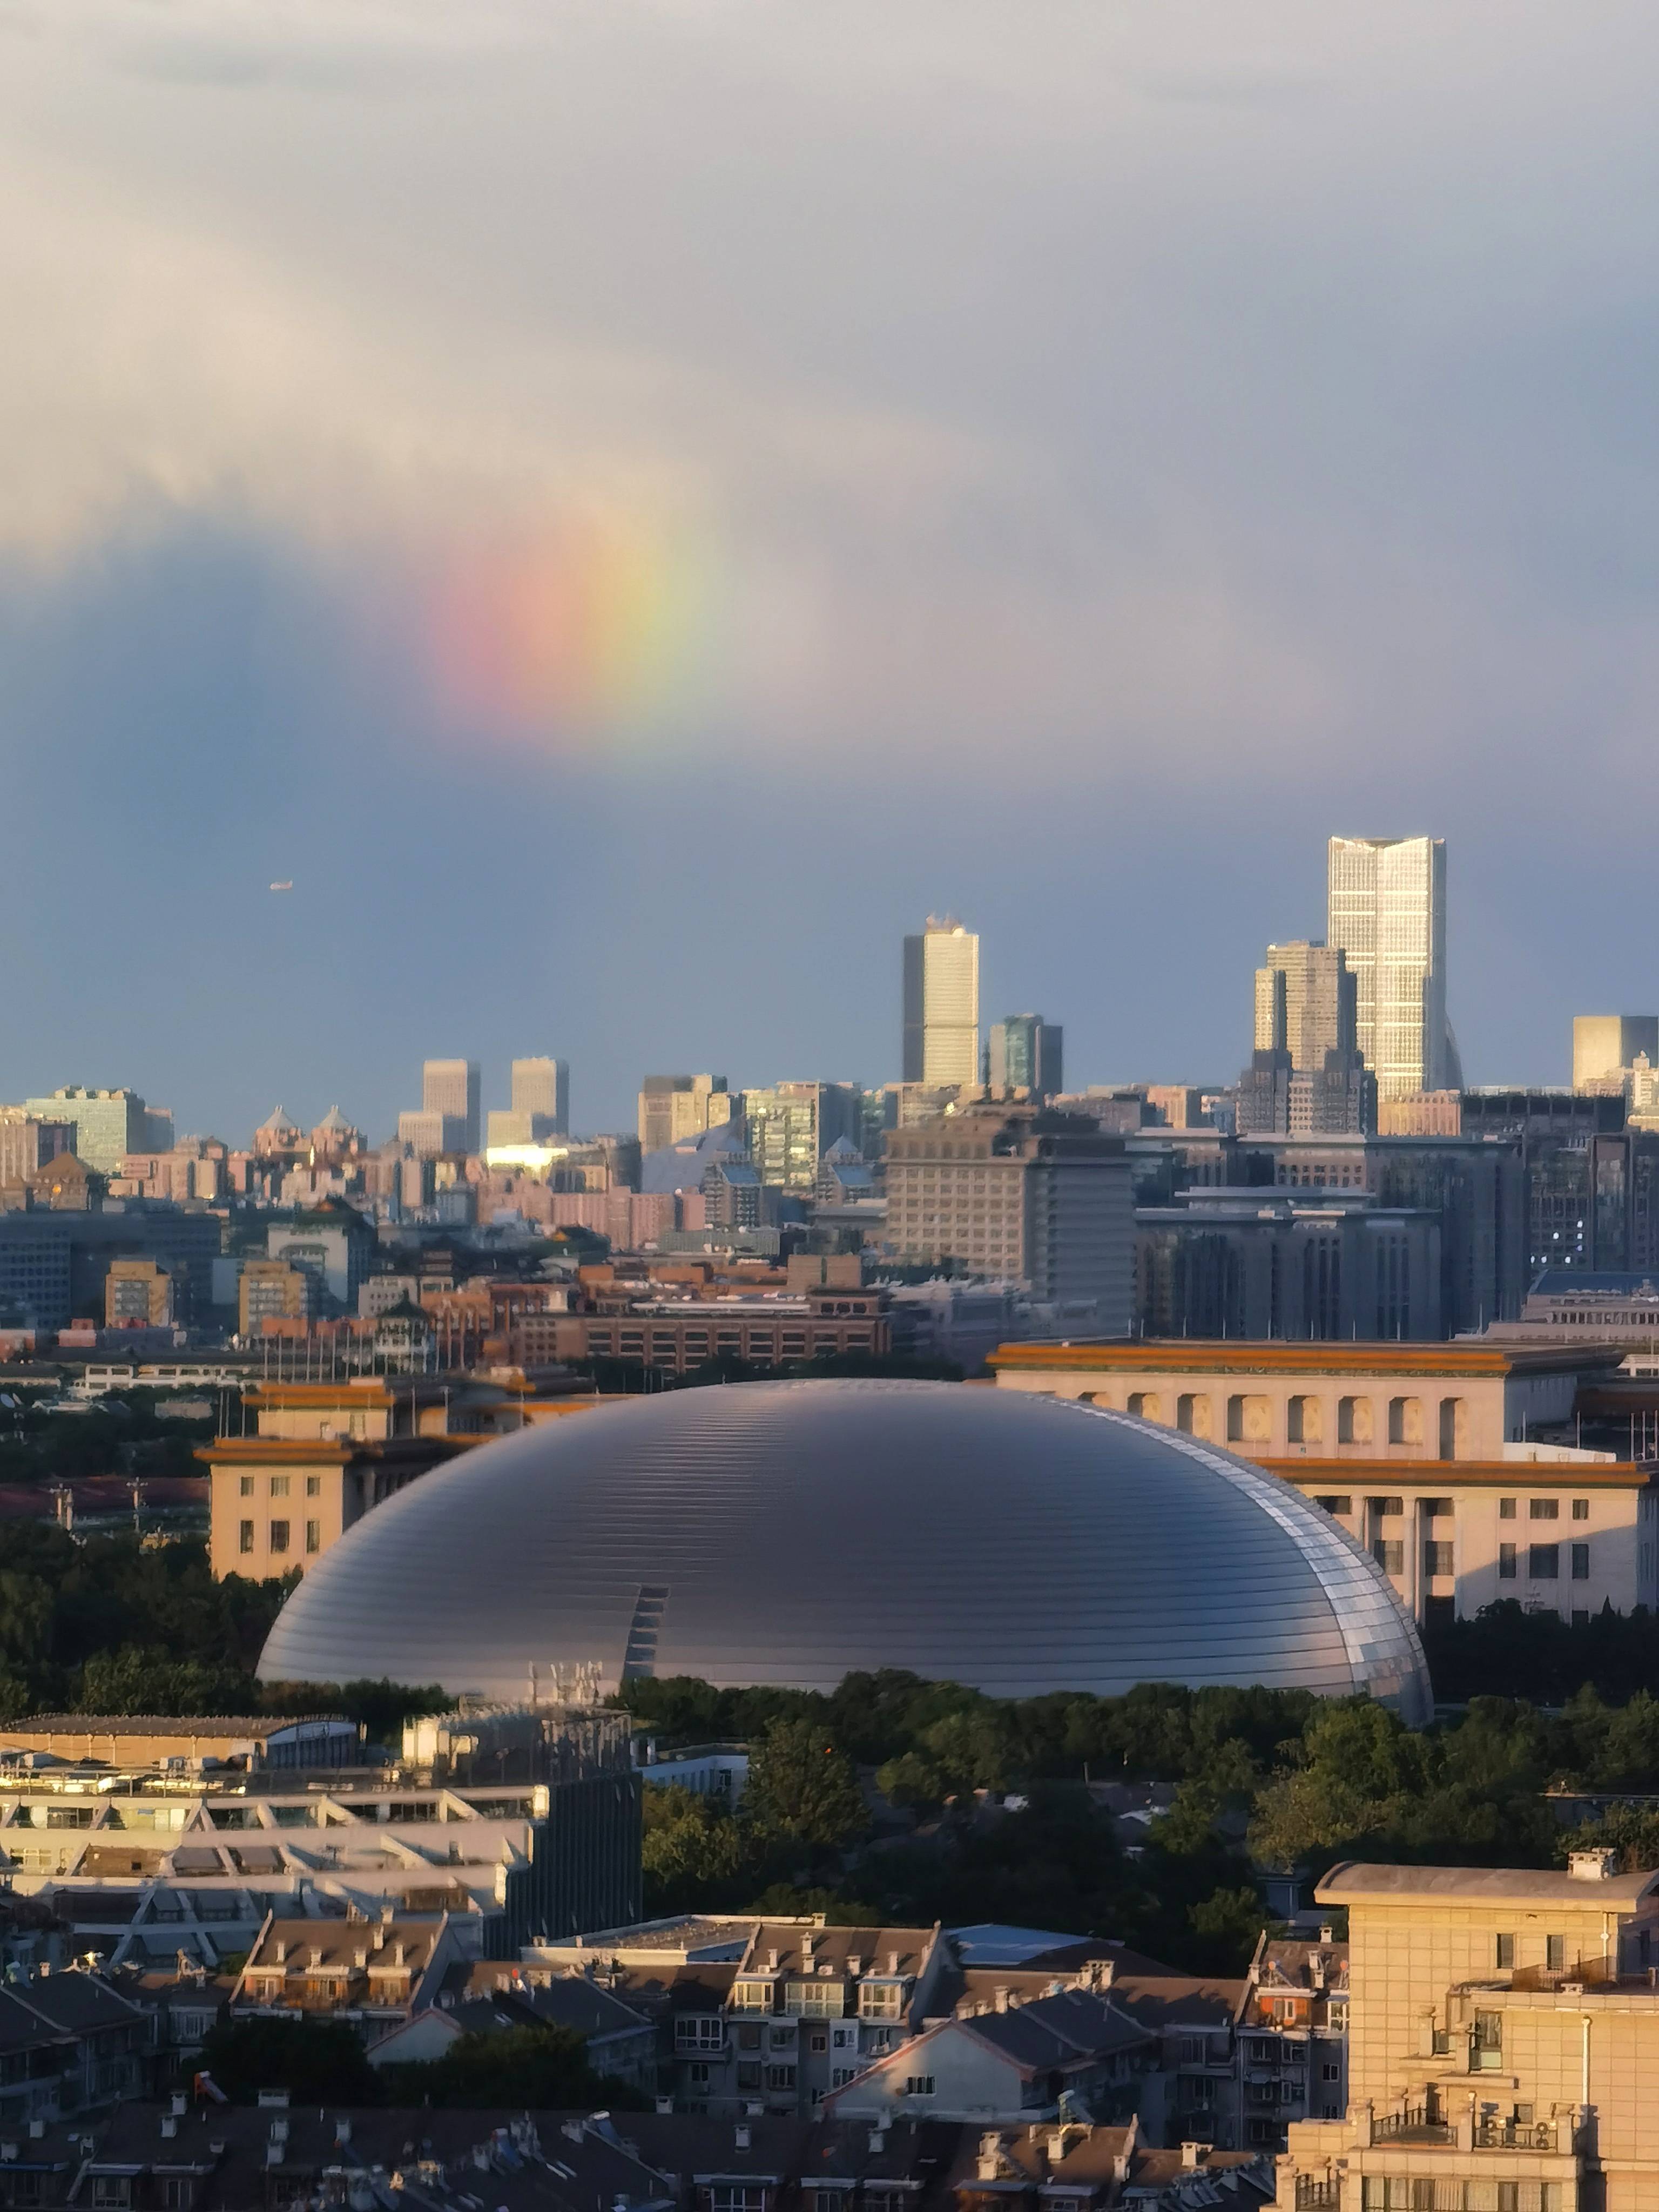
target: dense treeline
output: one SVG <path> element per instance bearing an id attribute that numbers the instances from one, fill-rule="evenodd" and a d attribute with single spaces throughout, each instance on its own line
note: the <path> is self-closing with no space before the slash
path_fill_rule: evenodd
<path id="1" fill-rule="evenodd" d="M 335 1686 L 259 1684 L 252 1670 L 292 1578 L 258 1583 L 235 1577 L 215 1580 L 202 1541 L 143 1542 L 131 1532 L 76 1540 L 50 1522 L 23 1522 L 0 1531 L 0 1722 L 50 1711 L 167 1716 L 337 1711 L 364 1722 L 374 1741 L 397 1732 L 406 1712 L 439 1709 L 448 1701 L 440 1687 L 415 1691 L 382 1682 Z"/>
<path id="2" fill-rule="evenodd" d="M 614 2109 L 641 2109 L 645 2100 L 622 2082 L 594 2074 L 587 2063 L 584 2038 L 552 2024 L 461 2035 L 434 2061 L 371 2065 L 356 2031 L 343 2021 L 264 2019 L 223 2022 L 210 2033 L 201 2055 L 201 2066 L 232 2104 L 254 2104 L 264 2089 L 287 2088 L 294 2102 L 359 2106 L 556 2109 L 605 2105 Z"/>
<path id="3" fill-rule="evenodd" d="M 1622 1704 L 1644 1689 L 1659 1693 L 1659 1616 L 1642 1607 L 1625 1615 L 1606 1607 L 1577 1626 L 1553 1611 L 1528 1612 L 1515 1601 L 1504 1601 L 1471 1618 L 1431 1625 L 1424 1640 L 1437 1696 L 1456 1704 L 1497 1691 L 1542 1705 L 1560 1706 L 1588 1683 L 1608 1703 Z"/>
<path id="4" fill-rule="evenodd" d="M 812 1905 L 841 1919 L 1009 1921 L 1113 1934 L 1176 1962 L 1213 1971 L 1240 1966 L 1264 1919 L 1257 1881 L 1262 1869 L 1304 1868 L 1315 1875 L 1339 1858 L 1357 1856 L 1424 1863 L 1550 1865 L 1583 1840 L 1611 1843 L 1631 1865 L 1659 1865 L 1659 1814 L 1621 1808 L 1592 1827 L 1568 1828 L 1548 1791 L 1659 1792 L 1659 1700 L 1644 1688 L 1617 1707 L 1587 1686 L 1553 1715 L 1516 1698 L 1477 1698 L 1462 1717 L 1417 1734 L 1371 1700 L 1322 1701 L 1302 1692 L 1142 1686 L 1121 1698 L 1068 1694 L 1013 1702 L 892 1673 L 849 1676 L 832 1695 L 770 1690 L 722 1691 L 688 1680 L 629 1684 L 626 1703 L 665 1738 L 743 1737 L 754 1747 L 749 1793 L 737 1814 L 678 1790 L 650 1792 L 646 1835 L 647 1908 Z M 1174 1797 L 1130 1842 L 1085 1782 L 1164 1782 Z M 906 1809 L 914 1825 L 897 1832 L 887 1808 Z M 997 1811 L 994 1793 L 1014 1792 L 1024 1803 Z"/>
<path id="5" fill-rule="evenodd" d="M 212 1414 L 183 1419 L 168 1411 L 164 1400 L 159 1408 L 151 1392 L 135 1392 L 131 1401 L 100 1404 L 69 1414 L 46 1413 L 14 1386 L 4 1386 L 10 1406 L 0 1406 L 0 1481 L 38 1484 L 115 1474 L 146 1477 L 202 1476 L 204 1470 L 194 1452 L 214 1431 Z"/>

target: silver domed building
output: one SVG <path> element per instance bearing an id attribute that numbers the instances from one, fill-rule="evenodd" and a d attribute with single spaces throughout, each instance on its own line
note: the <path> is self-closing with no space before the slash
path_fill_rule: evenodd
<path id="1" fill-rule="evenodd" d="M 356 1524 L 302 1580 L 276 1622 L 259 1662 L 264 1680 L 332 1681 L 383 1677 L 511 1700 L 551 1692 L 555 1671 L 596 1663 L 606 1690 L 629 1674 L 696 1675 L 720 1686 L 789 1685 L 830 1691 L 849 1670 L 893 1667 L 1015 1698 L 1068 1688 L 1113 1695 L 1146 1680 L 1373 1692 L 1414 1723 L 1428 1717 L 1431 1688 L 1414 1626 L 1373 1560 L 1289 1485 L 1193 1438 L 1080 1403 L 945 1382 L 765 1382 L 669 1392 L 570 1416 L 478 1448 L 413 1485 Z"/>

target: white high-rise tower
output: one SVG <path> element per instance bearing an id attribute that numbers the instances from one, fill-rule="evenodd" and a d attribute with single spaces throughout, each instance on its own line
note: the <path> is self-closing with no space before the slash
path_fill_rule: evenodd
<path id="1" fill-rule="evenodd" d="M 1461 1087 L 1462 1073 L 1446 1014 L 1445 850 L 1443 840 L 1424 837 L 1394 840 L 1331 837 L 1328 854 L 1328 943 L 1343 951 L 1356 983 L 1356 1040 L 1359 1051 L 1376 1078 L 1379 1098 Z"/>
<path id="2" fill-rule="evenodd" d="M 903 966 L 903 1081 L 933 1085 L 975 1085 L 980 1081 L 978 963 L 979 939 L 953 918 L 929 916 L 923 933 L 905 937 Z"/>

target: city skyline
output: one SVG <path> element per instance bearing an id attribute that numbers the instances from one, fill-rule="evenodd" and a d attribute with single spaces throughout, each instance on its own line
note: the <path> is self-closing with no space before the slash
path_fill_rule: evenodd
<path id="1" fill-rule="evenodd" d="M 1042 1006 L 1066 1026 L 1074 1079 L 1232 1071 L 1249 1051 L 1229 951 L 1316 931 L 1319 884 L 1301 847 L 1347 824 L 1454 843 L 1455 1021 L 1471 1078 L 1547 1079 L 1573 1011 L 1651 1000 L 1625 908 L 1645 851 L 1603 795 L 1645 763 L 1651 719 L 1649 410 L 1605 361 L 1645 345 L 1639 273 L 1651 264 L 1647 10 L 1520 13 L 1494 52 L 1486 21 L 1408 8 L 1060 15 L 1042 24 L 921 0 L 896 41 L 883 12 L 854 8 L 842 34 L 751 5 L 560 15 L 506 0 L 477 21 L 303 6 L 91 5 L 5 27 L 0 102 L 13 167 L 0 237 L 21 330 L 0 368 L 13 441 L 0 495 L 0 749 L 20 838 L 0 889 L 10 1094 L 124 1079 L 209 1127 L 330 1103 L 386 1127 L 423 1052 L 457 1048 L 495 1066 L 553 1035 L 589 1122 L 621 1125 L 643 1067 L 717 1065 L 760 1074 L 883 1069 L 892 1006 L 888 946 L 933 905 L 971 914 L 985 944 L 985 1006 Z M 745 990 L 714 1004 L 689 855 L 747 898 Z M 809 917 L 834 916 L 837 988 L 811 958 Z M 447 1044 L 441 1005 L 465 1005 L 472 1034 Z M 988 149 L 982 87 L 1006 93 Z M 1560 168 L 1540 177 L 1539 114 Z M 570 655 L 554 615 L 584 611 Z M 703 158 L 712 116 L 732 158 Z"/>

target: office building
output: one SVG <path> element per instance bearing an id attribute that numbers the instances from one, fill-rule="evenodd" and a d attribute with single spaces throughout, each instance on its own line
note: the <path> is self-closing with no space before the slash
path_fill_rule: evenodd
<path id="1" fill-rule="evenodd" d="M 160 1203 L 129 1200 L 121 1211 L 35 1209 L 0 1213 L 0 1299 L 16 1299 L 42 1328 L 63 1329 L 74 1317 L 103 1313 L 106 1277 L 115 1259 L 151 1260 L 164 1269 L 173 1282 L 175 1320 L 185 1324 L 212 1309 L 212 1263 L 219 1256 L 222 1224 L 216 1216 Z"/>
<path id="2" fill-rule="evenodd" d="M 769 1187 L 810 1194 L 816 1190 L 819 1163 L 830 1146 L 844 1138 L 855 1145 L 862 1133 L 863 1097 L 857 1085 L 813 1082 L 788 1082 L 744 1093 L 744 1127 L 749 1157 L 762 1182 Z"/>
<path id="3" fill-rule="evenodd" d="M 1397 840 L 1332 837 L 1328 852 L 1328 945 L 1344 952 L 1356 984 L 1356 1045 L 1376 1080 L 1381 1098 L 1462 1085 L 1446 1012 L 1446 879 L 1444 841 L 1423 837 Z"/>
<path id="4" fill-rule="evenodd" d="M 1357 981 L 1340 947 L 1310 940 L 1267 946 L 1265 964 L 1255 971 L 1255 1049 L 1286 1051 L 1297 1072 L 1322 1069 L 1332 1053 L 1346 1059 L 1357 1051 Z"/>
<path id="5" fill-rule="evenodd" d="M 1519 1141 L 1526 1190 L 1528 1281 L 1547 1267 L 1582 1267 L 1595 1270 L 1619 1270 L 1652 1264 L 1652 1254 L 1639 1249 L 1637 1235 L 1636 1150 L 1623 1099 L 1616 1094 L 1550 1090 L 1517 1091 L 1484 1087 L 1462 1094 L 1462 1124 L 1466 1139 L 1502 1138 Z"/>
<path id="6" fill-rule="evenodd" d="M 45 1121 L 73 1123 L 75 1134 L 70 1148 L 88 1166 L 104 1175 L 119 1174 L 127 1154 L 172 1148 L 171 1117 L 157 1115 L 167 1127 L 155 1130 L 166 1141 L 151 1145 L 152 1121 L 143 1097 L 128 1089 L 100 1090 L 69 1085 L 46 1097 L 31 1098 L 23 1103 L 26 1115 Z"/>
<path id="7" fill-rule="evenodd" d="M 407 1147 L 415 1160 L 428 1160 L 467 1152 L 465 1120 L 463 1115 L 422 1109 L 399 1113 L 397 1141 L 401 1147 Z"/>
<path id="8" fill-rule="evenodd" d="M 480 1068 L 477 1063 L 462 1060 L 432 1060 L 422 1063 L 422 1112 L 460 1120 L 464 1133 L 460 1149 L 470 1154 L 479 1152 L 482 1134 Z"/>
<path id="9" fill-rule="evenodd" d="M 742 1099 L 728 1091 L 726 1077 L 706 1074 L 646 1076 L 637 1100 L 637 1132 L 641 1154 L 657 1152 L 741 1117 Z"/>
<path id="10" fill-rule="evenodd" d="M 1376 1127 L 1378 1111 L 1376 1079 L 1357 1054 L 1327 1054 L 1324 1066 L 1310 1071 L 1295 1068 L 1288 1050 L 1255 1049 L 1237 1086 L 1235 1126 L 1239 1137 L 1269 1135 L 1317 1136 L 1370 1133 Z"/>
<path id="11" fill-rule="evenodd" d="M 593 1667 L 605 1692 L 641 1675 L 834 1690 L 849 1671 L 902 1665 L 925 1678 L 1019 1697 L 1070 1688 L 1115 1696 L 1144 1680 L 1283 1685 L 1341 1697 L 1369 1688 L 1417 1725 L 1429 1717 L 1430 1688 L 1415 1630 L 1376 1561 L 1334 1537 L 1319 1510 L 1224 1454 L 1196 1451 L 1148 1425 L 1005 1389 L 888 1381 L 782 1381 L 646 1394 L 493 1443 L 421 1480 L 308 1572 L 275 1622 L 258 1669 L 265 1681 L 461 1681 L 488 1697 L 521 1695 L 529 1667 Z"/>
<path id="12" fill-rule="evenodd" d="M 1138 1207 L 1136 1213 L 1136 1327 L 1144 1336 L 1291 1340 L 1438 1340 L 1442 1336 L 1442 1225 L 1437 1211 L 1382 1206 L 1368 1191 L 1303 1192 L 1206 1187 L 1180 1192 L 1170 1206 Z"/>
<path id="13" fill-rule="evenodd" d="M 1650 1015 L 1575 1016 L 1573 1023 L 1572 1087 L 1578 1091 L 1596 1085 L 1622 1090 L 1639 1054 L 1649 1066 L 1659 1060 L 1659 1017 Z"/>
<path id="14" fill-rule="evenodd" d="M 986 1081 L 993 1090 L 1024 1089 L 1038 1101 L 1045 1101 L 1063 1090 L 1063 1033 L 1060 1024 L 1047 1023 L 1040 1014 L 1010 1015 L 991 1027 L 987 1041 Z"/>
<path id="15" fill-rule="evenodd" d="M 357 1310 L 359 1285 L 368 1273 L 375 1243 L 373 1227 L 358 1211 L 341 1200 L 325 1200 L 313 1209 L 299 1212 L 292 1223 L 274 1225 L 266 1232 L 267 1257 L 309 1271 L 317 1278 L 322 1292 L 322 1310 L 354 1314 Z"/>
<path id="16" fill-rule="evenodd" d="M 245 1340 L 264 1334 L 266 1322 L 289 1322 L 310 1321 L 319 1316 L 324 1290 L 318 1273 L 282 1260 L 249 1258 L 240 1262 L 237 1273 L 238 1332 Z"/>
<path id="17" fill-rule="evenodd" d="M 1469 2212 L 1647 2212 L 1653 2202 L 1659 2127 L 1651 2087 L 1652 2054 L 1659 2041 L 1659 1873 L 1620 1873 L 1613 1850 L 1574 1850 L 1557 1869 L 1339 1863 L 1316 1889 L 1318 1904 L 1348 1916 L 1350 1997 L 1348 2104 L 1340 2118 L 1291 2122 L 1277 2168 L 1277 2212 L 1382 2212 L 1394 2207 L 1461 2208 Z"/>
<path id="18" fill-rule="evenodd" d="M 930 1266 L 1020 1281 L 1044 1299 L 1083 1299 L 1095 1303 L 1103 1334 L 1127 1334 L 1130 1326 L 1133 1229 L 1132 1181 L 1121 1139 L 1103 1134 L 1090 1118 L 1029 1107 L 983 1103 L 890 1133 L 885 1155 L 889 1241 L 899 1264 Z"/>
<path id="19" fill-rule="evenodd" d="M 902 1079 L 906 1084 L 973 1085 L 980 1079 L 978 938 L 952 917 L 928 917 L 923 933 L 905 937 L 903 946 Z"/>
<path id="20" fill-rule="evenodd" d="M 490 1150 L 514 1146 L 538 1145 L 568 1134 L 568 1065 L 562 1060 L 541 1057 L 514 1060 L 511 1068 L 511 1105 L 507 1110 L 492 1110 L 488 1116 L 488 1143 Z"/>
<path id="21" fill-rule="evenodd" d="M 105 1282 L 104 1319 L 106 1327 L 133 1326 L 170 1327 L 174 1321 L 172 1279 L 151 1259 L 117 1259 L 112 1261 Z"/>
<path id="22" fill-rule="evenodd" d="M 71 1120 L 45 1120 L 22 1107 L 0 1108 L 0 1194 L 9 1186 L 20 1192 L 27 1187 L 29 1178 L 60 1155 L 74 1151 L 75 1124 Z M 0 1204 L 7 1202 L 1 1194 Z"/>

